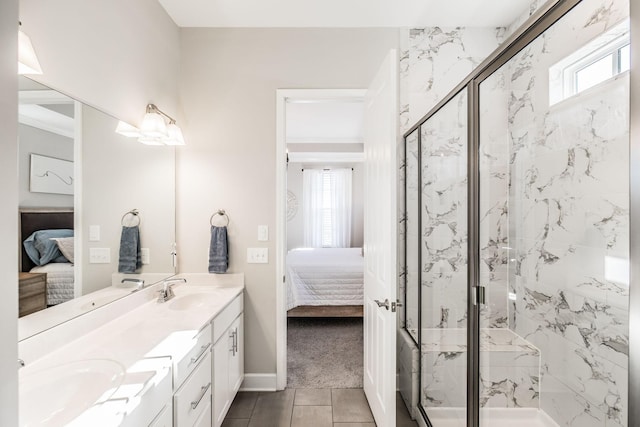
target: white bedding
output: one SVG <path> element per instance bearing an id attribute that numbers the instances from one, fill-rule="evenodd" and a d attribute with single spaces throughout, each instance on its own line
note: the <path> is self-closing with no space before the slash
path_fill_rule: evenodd
<path id="1" fill-rule="evenodd" d="M 290 251 L 287 255 L 287 310 L 304 305 L 363 305 L 363 259 L 360 248 L 302 248 Z"/>
<path id="2" fill-rule="evenodd" d="M 34 267 L 30 272 L 39 273 L 47 273 L 47 305 L 56 305 L 74 298 L 74 268 L 72 263 L 50 263 L 45 265 Z"/>

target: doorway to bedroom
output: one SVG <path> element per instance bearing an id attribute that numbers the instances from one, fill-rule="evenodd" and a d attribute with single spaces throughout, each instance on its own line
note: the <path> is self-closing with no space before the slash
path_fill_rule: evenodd
<path id="1" fill-rule="evenodd" d="M 284 261 L 284 313 L 286 325 L 286 388 L 363 388 L 363 240 L 364 164 L 363 141 L 364 91 L 303 91 L 287 98 L 284 104 L 284 141 L 286 145 L 286 233 Z"/>

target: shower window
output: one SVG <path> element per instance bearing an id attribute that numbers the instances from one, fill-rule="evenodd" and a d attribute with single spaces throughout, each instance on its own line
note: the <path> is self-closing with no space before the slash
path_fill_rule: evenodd
<path id="1" fill-rule="evenodd" d="M 591 88 L 630 69 L 630 23 L 626 19 L 586 43 L 581 39 L 585 46 L 576 46 L 576 42 L 563 44 L 570 47 L 564 58 L 549 67 L 549 93 L 551 105 Z"/>

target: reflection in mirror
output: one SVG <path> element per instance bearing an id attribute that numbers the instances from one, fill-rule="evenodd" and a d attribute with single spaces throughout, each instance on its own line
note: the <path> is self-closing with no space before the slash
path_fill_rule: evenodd
<path id="1" fill-rule="evenodd" d="M 20 76 L 19 111 L 19 188 L 20 225 L 19 338 L 23 339 L 135 291 L 139 285 L 131 281 L 122 282 L 122 278 L 143 278 L 146 286 L 174 274 L 175 210 L 174 148 L 163 146 L 147 146 L 115 133 L 118 120 L 104 113 L 27 78 Z M 135 222 L 127 213 L 136 209 Z M 127 260 L 123 257 L 127 250 L 131 251 Z M 121 236 L 126 236 L 123 243 L 121 248 Z"/>

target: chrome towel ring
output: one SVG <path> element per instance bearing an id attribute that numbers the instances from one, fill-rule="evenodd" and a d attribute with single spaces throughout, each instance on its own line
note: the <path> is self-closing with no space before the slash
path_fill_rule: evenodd
<path id="1" fill-rule="evenodd" d="M 133 209 L 133 210 L 127 212 L 122 216 L 121 223 L 122 226 L 126 226 L 131 227 L 140 225 L 141 219 L 139 215 L 139 211 L 137 209 Z M 135 223 L 129 225 L 125 224 L 125 219 L 126 219 L 129 218 L 129 220 Z"/>
<path id="2" fill-rule="evenodd" d="M 229 217 L 223 209 L 221 209 L 216 212 L 210 217 L 210 223 L 212 226 L 216 226 L 213 222 L 214 218 L 217 216 L 223 216 L 226 220 L 226 224 L 224 224 L 224 226 L 228 226 L 230 221 Z"/>

